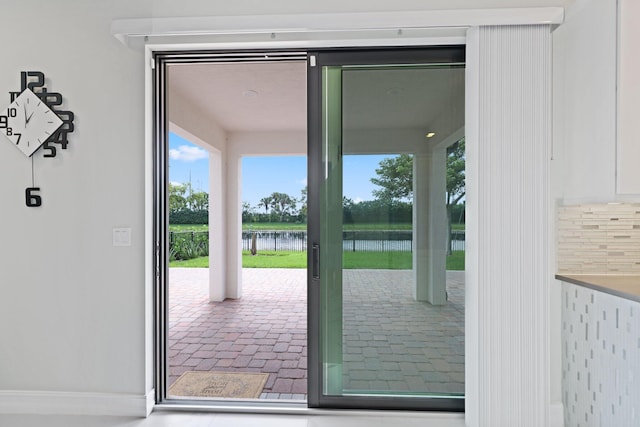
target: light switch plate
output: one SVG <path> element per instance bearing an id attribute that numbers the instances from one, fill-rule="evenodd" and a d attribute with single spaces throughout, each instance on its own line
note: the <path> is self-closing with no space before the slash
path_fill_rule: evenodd
<path id="1" fill-rule="evenodd" d="M 113 228 L 113 246 L 131 246 L 131 228 Z"/>

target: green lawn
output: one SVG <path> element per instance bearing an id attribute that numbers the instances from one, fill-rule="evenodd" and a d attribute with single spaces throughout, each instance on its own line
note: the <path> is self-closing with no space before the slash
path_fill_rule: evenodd
<path id="1" fill-rule="evenodd" d="M 169 227 L 169 231 L 208 231 L 208 224 L 170 224 Z"/>
<path id="2" fill-rule="evenodd" d="M 410 269 L 412 265 L 412 255 L 408 252 L 345 252 L 343 260 L 344 268 L 349 269 L 361 268 L 366 269 Z M 242 260 L 243 268 L 306 268 L 306 252 L 262 251 L 253 257 L 248 251 L 243 251 Z M 184 261 L 174 261 L 170 263 L 170 267 L 180 267 L 205 268 L 209 266 L 209 260 L 207 256 Z M 447 257 L 447 270 L 464 270 L 464 251 L 454 251 L 452 256 Z"/>
<path id="3" fill-rule="evenodd" d="M 412 269 L 412 254 L 409 252 L 343 252 L 343 267 L 346 269 Z"/>
<path id="4" fill-rule="evenodd" d="M 243 251 L 242 260 L 242 266 L 245 268 L 306 268 L 307 262 L 307 252 L 271 251 L 260 251 L 254 256 L 247 251 Z"/>
<path id="5" fill-rule="evenodd" d="M 174 267 L 197 268 L 209 268 L 209 256 L 199 257 L 187 260 L 181 260 L 171 261 L 169 264 L 170 267 Z"/>
<path id="6" fill-rule="evenodd" d="M 465 251 L 453 251 L 451 256 L 448 256 L 446 260 L 447 270 L 456 271 L 461 271 L 465 270 Z"/>
<path id="7" fill-rule="evenodd" d="M 412 223 L 399 223 L 395 224 L 383 223 L 371 223 L 369 224 L 343 224 L 343 230 L 347 231 L 372 230 L 412 230 Z"/>

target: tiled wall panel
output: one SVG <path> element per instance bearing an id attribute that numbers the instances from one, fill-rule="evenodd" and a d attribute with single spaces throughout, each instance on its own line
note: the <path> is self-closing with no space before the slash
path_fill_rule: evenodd
<path id="1" fill-rule="evenodd" d="M 565 415 L 565 427 L 640 427 L 640 303 L 635 302 L 583 287 L 567 283 L 562 283 L 562 330 L 563 364 L 562 368 L 563 400 Z"/>
<path id="2" fill-rule="evenodd" d="M 558 211 L 558 273 L 563 274 L 608 274 L 640 273 L 640 204 L 599 204 L 570 206 L 560 207 Z"/>

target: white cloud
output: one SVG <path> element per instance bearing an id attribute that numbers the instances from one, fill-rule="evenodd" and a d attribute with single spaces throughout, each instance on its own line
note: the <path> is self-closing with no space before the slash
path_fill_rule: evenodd
<path id="1" fill-rule="evenodd" d="M 201 148 L 193 146 L 182 145 L 175 149 L 169 149 L 169 155 L 170 159 L 180 161 L 191 162 L 199 160 L 208 158 L 208 154 L 207 151 Z"/>
<path id="2" fill-rule="evenodd" d="M 298 183 L 304 186 L 308 185 L 307 184 L 307 177 L 304 178 L 300 180 L 298 180 Z"/>
<path id="3" fill-rule="evenodd" d="M 358 204 L 362 202 L 363 200 L 364 202 L 364 199 L 360 197 L 356 197 L 354 200 L 354 204 Z"/>

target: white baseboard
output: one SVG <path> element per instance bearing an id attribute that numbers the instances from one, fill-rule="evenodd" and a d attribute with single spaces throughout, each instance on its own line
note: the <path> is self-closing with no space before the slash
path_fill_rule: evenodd
<path id="1" fill-rule="evenodd" d="M 66 392 L 28 391 L 0 391 L 0 414 L 53 414 L 76 415 L 98 415 L 148 417 L 154 405 L 154 391 L 152 390 L 146 395 L 95 393 Z"/>
<path id="2" fill-rule="evenodd" d="M 549 427 L 564 427 L 564 413 L 563 404 L 560 402 L 550 404 L 549 409 Z"/>

